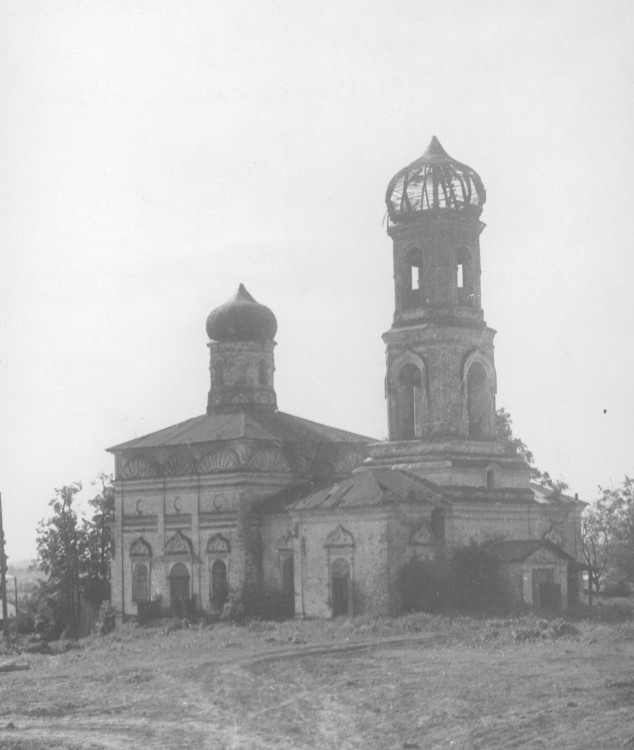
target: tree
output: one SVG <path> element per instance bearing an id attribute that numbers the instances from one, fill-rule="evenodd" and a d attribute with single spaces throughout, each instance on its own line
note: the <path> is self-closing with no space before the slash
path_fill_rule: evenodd
<path id="1" fill-rule="evenodd" d="M 96 605 L 108 599 L 110 594 L 110 565 L 112 545 L 111 523 L 114 517 L 114 497 L 111 477 L 102 473 L 97 480 L 101 485 L 101 491 L 88 502 L 93 511 L 90 518 L 79 517 L 74 506 L 75 496 L 82 490 L 82 484 L 78 482 L 55 490 L 55 496 L 49 503 L 53 510 L 51 517 L 40 522 L 37 532 L 37 545 L 40 569 L 49 577 L 41 584 L 33 603 L 34 610 L 46 612 L 49 624 L 47 628 L 49 636 L 54 637 L 67 628 L 75 635 L 79 634 L 83 598 Z"/>
<path id="2" fill-rule="evenodd" d="M 634 480 L 626 476 L 621 487 L 614 489 L 599 488 L 600 494 L 599 498 L 585 510 L 582 522 L 582 539 L 585 560 L 590 569 L 590 583 L 598 594 L 601 578 L 609 569 L 613 569 L 621 579 L 634 581 Z"/>
<path id="3" fill-rule="evenodd" d="M 609 557 L 611 536 L 608 526 L 605 521 L 605 515 L 602 509 L 595 504 L 586 508 L 581 519 L 581 534 L 584 559 L 588 567 L 589 596 L 592 597 L 592 587 L 599 594 L 600 581 L 607 568 Z"/>
<path id="4" fill-rule="evenodd" d="M 535 458 L 533 454 L 522 440 L 514 436 L 512 430 L 512 420 L 511 415 L 503 408 L 499 408 L 496 413 L 496 426 L 498 438 L 504 441 L 508 445 L 509 452 L 523 459 L 529 466 L 531 470 L 531 479 L 539 484 L 543 487 L 550 489 L 558 495 L 568 488 L 567 483 L 561 479 L 554 480 L 548 472 L 542 472 L 535 464 Z"/>
<path id="5" fill-rule="evenodd" d="M 55 490 L 55 497 L 48 503 L 53 509 L 53 515 L 39 523 L 37 531 L 37 547 L 41 570 L 48 575 L 48 579 L 42 586 L 41 595 L 54 605 L 56 628 L 59 632 L 68 627 L 74 634 L 78 634 L 81 614 L 80 584 L 81 532 L 76 511 L 73 507 L 75 496 L 82 488 L 81 483 L 77 482 Z"/>
<path id="6" fill-rule="evenodd" d="M 114 521 L 114 494 L 111 475 L 101 473 L 93 484 L 101 483 L 101 491 L 93 498 L 88 501 L 93 511 L 90 519 L 83 519 L 81 531 L 82 539 L 82 559 L 81 563 L 82 581 L 82 590 L 87 599 L 96 605 L 110 598 L 110 567 L 113 549 L 112 525 Z"/>

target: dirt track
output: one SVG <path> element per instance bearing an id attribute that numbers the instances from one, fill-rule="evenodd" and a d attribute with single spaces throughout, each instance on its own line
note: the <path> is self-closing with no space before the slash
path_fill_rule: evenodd
<path id="1" fill-rule="evenodd" d="M 212 631 L 185 631 L 93 640 L 83 649 L 56 656 L 32 656 L 30 671 L 0 674 L 0 749 L 5 750 L 97 750 L 139 747 L 150 750 L 196 747 L 208 749 L 300 750 L 306 748 L 344 750 L 398 748 L 486 750 L 497 748 L 551 748 L 570 750 L 621 747 L 634 733 L 634 686 L 630 665 L 634 659 L 634 639 L 591 643 L 580 640 L 518 644 L 507 641 L 471 645 L 435 632 L 343 640 L 285 643 L 279 630 L 257 634 L 259 641 L 245 629 L 220 628 Z"/>

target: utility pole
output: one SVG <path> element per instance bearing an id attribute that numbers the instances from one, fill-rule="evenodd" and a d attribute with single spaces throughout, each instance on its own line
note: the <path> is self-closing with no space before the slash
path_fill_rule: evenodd
<path id="1" fill-rule="evenodd" d="M 2 499 L 0 494 L 0 583 L 2 602 L 3 632 L 3 637 L 6 645 L 9 646 L 9 629 L 6 584 L 6 575 L 7 569 L 5 547 L 5 539 L 3 526 L 2 507 Z"/>
<path id="2" fill-rule="evenodd" d="M 14 576 L 15 608 L 15 640 L 17 646 L 19 637 L 19 621 L 18 598 L 18 580 L 17 575 Z"/>

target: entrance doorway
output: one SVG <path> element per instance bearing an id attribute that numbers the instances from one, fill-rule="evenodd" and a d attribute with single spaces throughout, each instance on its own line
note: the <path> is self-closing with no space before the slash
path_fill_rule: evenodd
<path id="1" fill-rule="evenodd" d="M 225 604 L 227 597 L 227 567 L 223 560 L 218 559 L 214 561 L 211 570 L 211 601 L 217 608 L 221 608 Z"/>
<path id="2" fill-rule="evenodd" d="M 348 562 L 338 557 L 333 563 L 331 569 L 331 599 L 332 613 L 334 617 L 352 615 L 352 583 L 350 575 L 350 568 Z"/>
<path id="3" fill-rule="evenodd" d="M 190 576 L 187 567 L 182 563 L 176 563 L 172 568 L 169 575 L 170 603 L 173 616 L 185 616 L 190 600 Z"/>
<path id="4" fill-rule="evenodd" d="M 555 583 L 554 578 L 554 568 L 534 568 L 532 571 L 532 582 L 533 606 L 538 609 L 547 610 L 559 610 L 561 607 L 561 589 L 560 585 Z"/>
<path id="5" fill-rule="evenodd" d="M 293 557 L 288 557 L 283 561 L 282 568 L 282 588 L 284 596 L 286 600 L 290 616 L 293 616 L 295 612 L 295 599 L 294 576 L 294 562 Z"/>

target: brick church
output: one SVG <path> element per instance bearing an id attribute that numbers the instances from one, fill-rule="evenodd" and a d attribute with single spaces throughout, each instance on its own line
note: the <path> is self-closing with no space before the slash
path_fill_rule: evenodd
<path id="1" fill-rule="evenodd" d="M 480 218 L 487 195 L 477 172 L 450 157 L 434 137 L 423 156 L 394 175 L 387 188 L 388 233 L 393 243 L 395 306 L 392 328 L 383 335 L 387 350 L 386 389 L 389 439 L 383 442 L 278 411 L 274 383 L 277 322 L 272 310 L 256 301 L 242 285 L 231 299 L 211 312 L 206 323 L 210 354 L 210 387 L 205 414 L 108 449 L 115 455 L 115 557 L 112 568 L 112 603 L 122 614 L 135 616 L 146 607 L 220 610 L 230 590 L 249 584 L 286 593 L 297 617 L 398 613 L 401 605 L 396 581 L 400 568 L 413 556 L 427 558 L 471 541 L 491 540 L 517 598 L 535 606 L 565 606 L 578 595 L 581 501 L 530 484 L 530 467 L 496 436 L 494 331 L 485 324 L 481 301 Z"/>

